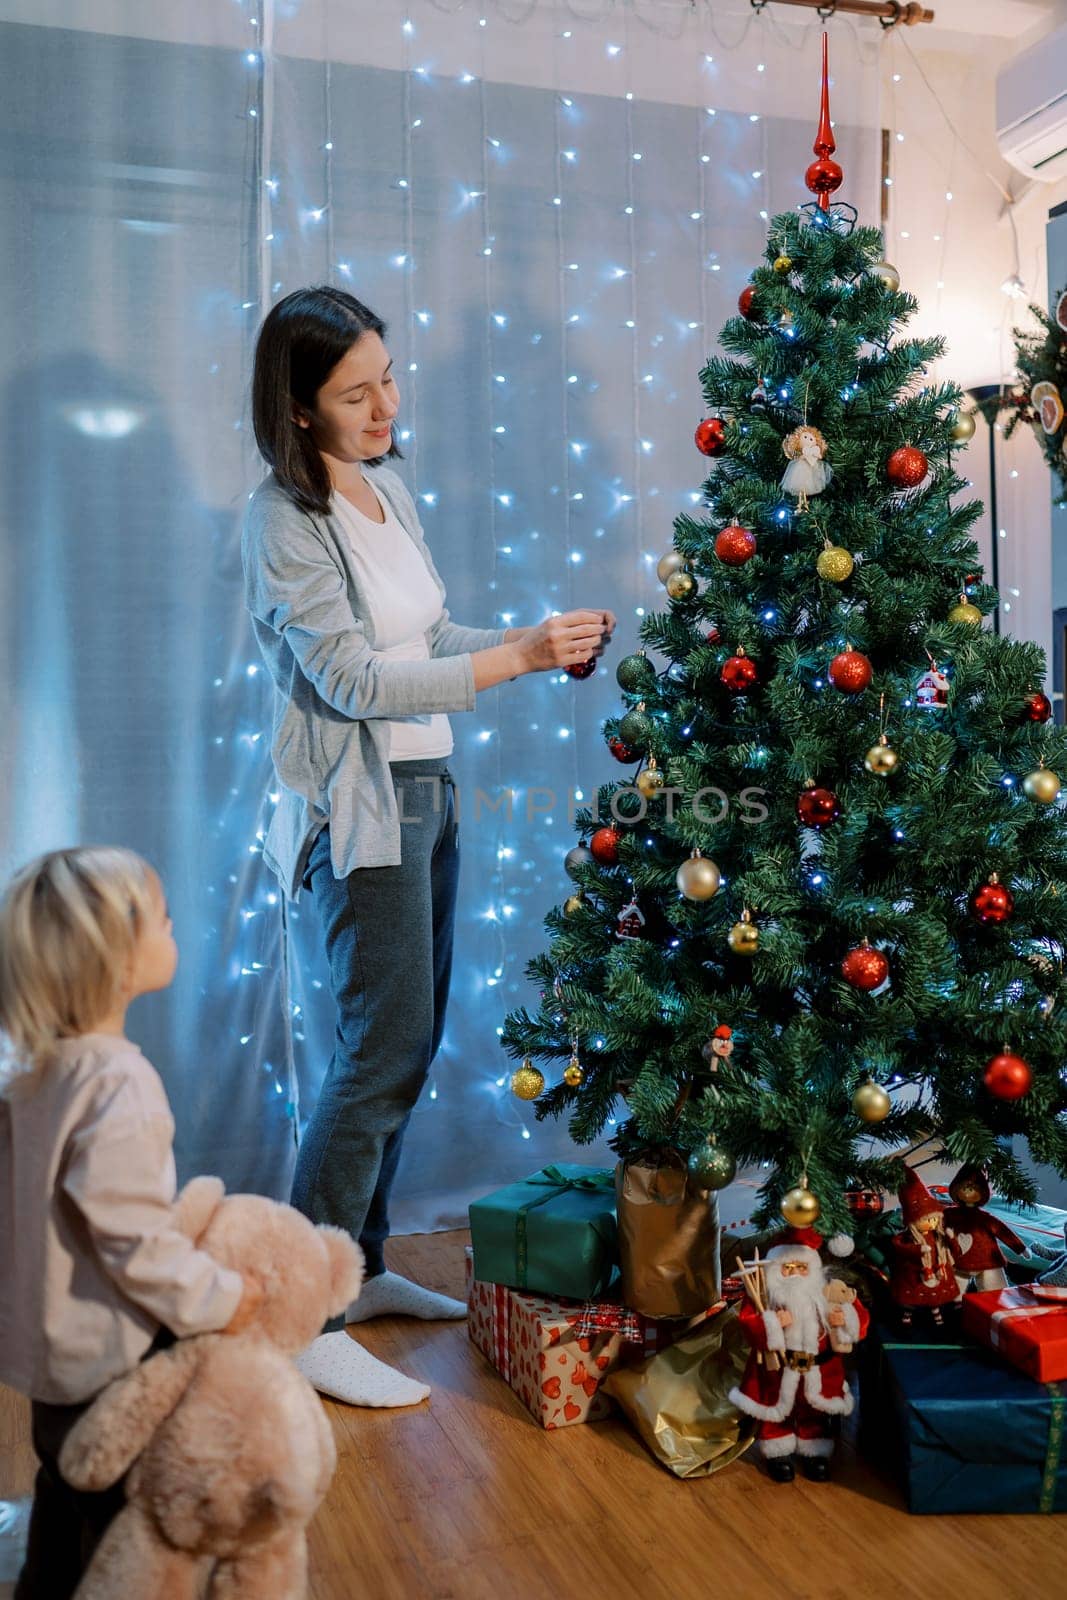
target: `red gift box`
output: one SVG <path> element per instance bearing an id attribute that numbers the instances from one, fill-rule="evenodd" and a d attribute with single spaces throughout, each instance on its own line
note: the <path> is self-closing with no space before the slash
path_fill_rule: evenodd
<path id="1" fill-rule="evenodd" d="M 993 1349 L 1013 1365 L 1044 1384 L 1067 1379 L 1067 1305 L 1053 1304 L 1028 1292 L 1024 1286 L 968 1295 L 963 1296 L 962 1330 L 982 1344 Z"/>
<path id="2" fill-rule="evenodd" d="M 548 1430 L 580 1422 L 600 1420 L 609 1414 L 612 1402 L 599 1390 L 604 1378 L 627 1358 L 637 1360 L 667 1346 L 693 1326 L 688 1320 L 654 1321 L 615 1303 L 579 1302 L 536 1295 L 473 1279 L 472 1254 L 467 1249 L 468 1335 L 541 1424 Z"/>

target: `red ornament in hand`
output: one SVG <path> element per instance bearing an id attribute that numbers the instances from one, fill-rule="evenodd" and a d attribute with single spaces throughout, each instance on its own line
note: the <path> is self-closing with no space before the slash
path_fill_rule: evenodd
<path id="1" fill-rule="evenodd" d="M 980 924 L 987 925 L 998 925 L 1004 923 L 1011 917 L 1014 907 L 1014 898 L 1010 890 L 998 881 L 997 874 L 992 874 L 989 880 L 978 888 L 971 897 L 970 904 L 971 913 Z"/>
<path id="2" fill-rule="evenodd" d="M 996 1098 L 1007 1101 L 1014 1101 L 1025 1096 L 1032 1084 L 1032 1070 L 1024 1060 L 1014 1053 L 1005 1051 L 997 1055 L 988 1063 L 983 1076 L 983 1082 L 987 1090 Z"/>
<path id="3" fill-rule="evenodd" d="M 720 674 L 721 681 L 731 693 L 739 694 L 744 693 L 758 683 L 758 671 L 752 660 L 745 655 L 742 650 L 724 662 Z"/>
<path id="4" fill-rule="evenodd" d="M 749 283 L 741 292 L 738 302 L 739 311 L 747 320 L 756 320 L 753 309 L 753 303 L 755 292 L 755 286 Z"/>
<path id="5" fill-rule="evenodd" d="M 844 693 L 853 694 L 862 692 L 871 681 L 873 670 L 869 659 L 861 652 L 854 650 L 850 647 L 833 658 L 830 664 L 828 675 L 834 686 Z"/>
<path id="6" fill-rule="evenodd" d="M 564 671 L 574 679 L 583 680 L 592 675 L 596 671 L 597 659 L 593 657 L 584 662 L 572 664 L 565 667 Z"/>
<path id="7" fill-rule="evenodd" d="M 621 764 L 632 764 L 639 759 L 639 753 L 616 735 L 609 740 L 609 749 L 612 754 Z"/>
<path id="8" fill-rule="evenodd" d="M 620 830 L 611 826 L 605 826 L 595 831 L 590 840 L 589 847 L 595 859 L 602 865 L 615 865 L 618 861 L 618 849 L 622 834 Z"/>
<path id="9" fill-rule="evenodd" d="M 1052 714 L 1052 704 L 1045 694 L 1039 691 L 1033 693 L 1027 697 L 1024 703 L 1023 720 L 1039 723 L 1047 722 Z"/>
<path id="10" fill-rule="evenodd" d="M 927 457 L 921 450 L 913 446 L 905 445 L 893 451 L 886 464 L 886 473 L 890 482 L 897 488 L 913 488 L 922 483 L 929 470 Z"/>
<path id="11" fill-rule="evenodd" d="M 755 536 L 751 531 L 736 524 L 731 524 L 720 531 L 715 540 L 715 555 L 726 564 L 732 566 L 742 566 L 756 553 L 757 543 Z"/>
<path id="12" fill-rule="evenodd" d="M 837 795 L 828 789 L 812 786 L 802 791 L 796 802 L 796 812 L 801 823 L 806 827 L 822 828 L 836 820 L 840 814 L 840 806 Z"/>
<path id="13" fill-rule="evenodd" d="M 842 961 L 841 972 L 846 981 L 855 988 L 869 992 L 879 987 L 889 975 L 889 963 L 884 954 L 873 947 L 865 940 L 862 945 L 850 951 Z"/>
<path id="14" fill-rule="evenodd" d="M 695 442 L 698 448 L 705 456 L 716 457 L 725 451 L 725 423 L 721 417 L 712 417 L 701 420 L 695 431 Z"/>

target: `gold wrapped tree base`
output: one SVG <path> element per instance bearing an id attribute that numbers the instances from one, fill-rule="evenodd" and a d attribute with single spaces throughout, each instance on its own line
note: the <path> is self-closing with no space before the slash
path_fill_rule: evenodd
<path id="1" fill-rule="evenodd" d="M 707 1319 L 691 1334 L 639 1364 L 615 1371 L 605 1381 L 602 1389 L 616 1401 L 651 1454 L 680 1479 L 709 1476 L 734 1462 L 754 1439 L 755 1421 L 737 1411 L 728 1398 L 729 1391 L 741 1379 L 750 1350 L 733 1307 Z"/>

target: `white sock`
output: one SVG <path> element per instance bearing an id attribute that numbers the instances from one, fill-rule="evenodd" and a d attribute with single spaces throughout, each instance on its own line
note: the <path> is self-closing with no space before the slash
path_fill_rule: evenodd
<path id="1" fill-rule="evenodd" d="M 417 1404 L 430 1395 L 429 1386 L 408 1378 L 380 1361 L 342 1330 L 320 1335 L 295 1358 L 297 1368 L 318 1392 L 354 1405 L 384 1408 L 401 1407 Z"/>
<path id="2" fill-rule="evenodd" d="M 427 1289 L 388 1270 L 364 1280 L 360 1295 L 349 1305 L 346 1315 L 346 1323 L 363 1322 L 382 1315 L 410 1316 L 426 1320 L 459 1320 L 468 1316 L 466 1303 Z"/>

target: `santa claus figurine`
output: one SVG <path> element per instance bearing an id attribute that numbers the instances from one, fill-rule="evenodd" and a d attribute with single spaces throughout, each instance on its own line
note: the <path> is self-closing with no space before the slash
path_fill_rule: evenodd
<path id="1" fill-rule="evenodd" d="M 908 1168 L 899 1195 L 904 1227 L 891 1239 L 890 1292 L 900 1311 L 901 1325 L 906 1328 L 911 1327 L 914 1308 L 927 1308 L 936 1326 L 943 1324 L 942 1307 L 957 1301 L 960 1296 L 954 1269 L 957 1247 L 945 1232 L 944 1206 L 927 1188 L 913 1168 Z"/>
<path id="2" fill-rule="evenodd" d="M 945 1212 L 945 1228 L 953 1246 L 955 1260 L 954 1271 L 960 1295 L 967 1292 L 973 1279 L 976 1290 L 982 1292 L 1008 1287 L 1001 1244 L 1029 1260 L 1032 1254 L 1028 1246 L 997 1216 L 980 1208 L 989 1201 L 991 1192 L 985 1173 L 978 1166 L 964 1165 L 956 1174 L 948 1189 L 954 1203 Z"/>
<path id="3" fill-rule="evenodd" d="M 762 1263 L 744 1264 L 741 1270 L 749 1297 L 740 1306 L 741 1325 L 753 1347 L 741 1383 L 728 1396 L 735 1407 L 758 1420 L 757 1438 L 771 1478 L 780 1483 L 794 1480 L 794 1458 L 799 1455 L 806 1477 L 823 1482 L 829 1475 L 829 1460 L 833 1451 L 833 1418 L 849 1414 L 854 1406 L 841 1355 L 832 1347 L 831 1330 L 840 1330 L 853 1344 L 864 1337 L 870 1316 L 861 1302 L 832 1303 L 827 1297 L 827 1278 L 819 1253 L 823 1240 L 813 1228 L 791 1228 L 778 1237 Z M 830 1241 L 834 1253 L 848 1254 L 853 1243 L 845 1238 Z"/>

